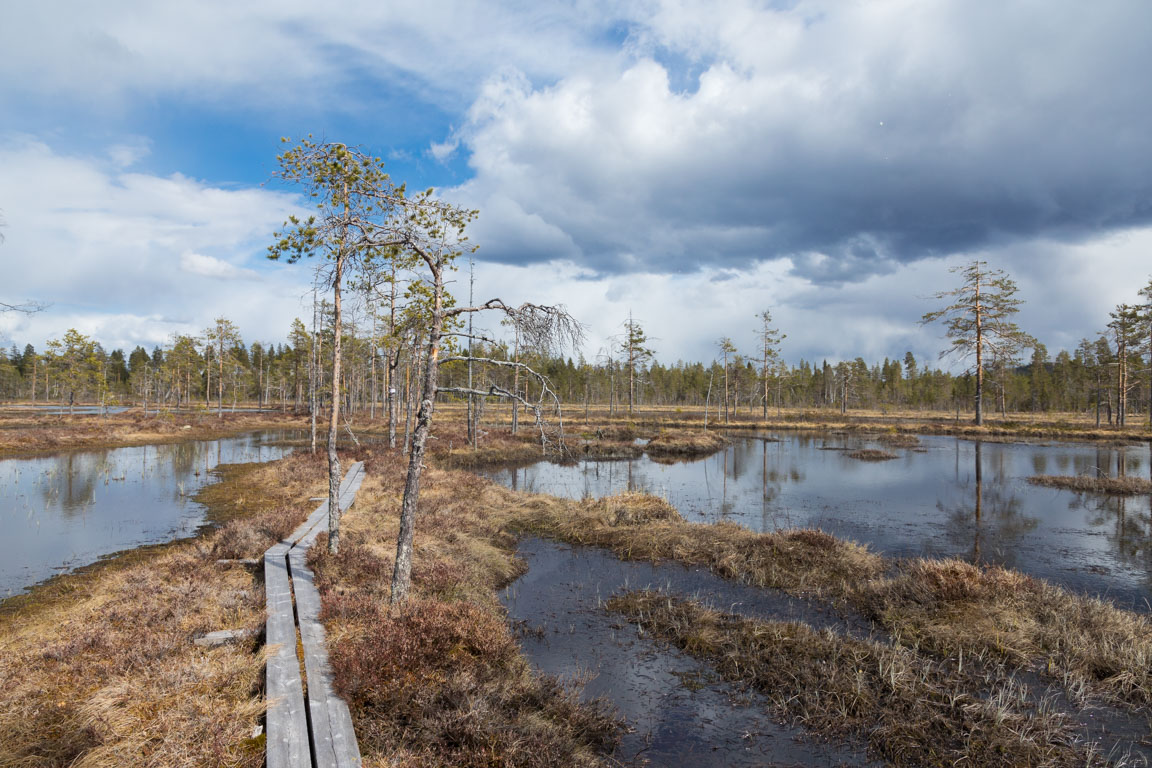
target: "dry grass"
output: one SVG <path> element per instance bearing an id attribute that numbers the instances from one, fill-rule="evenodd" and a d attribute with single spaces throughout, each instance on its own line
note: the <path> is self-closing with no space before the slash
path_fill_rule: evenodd
<path id="1" fill-rule="evenodd" d="M 845 455 L 850 458 L 865 461 L 884 461 L 898 458 L 898 454 L 889 451 L 877 449 L 859 449 L 848 451 Z"/>
<path id="2" fill-rule="evenodd" d="M 916 560 L 902 562 L 894 575 L 855 586 L 850 599 L 859 610 L 911 646 L 929 648 L 942 655 L 989 653 L 1033 669 L 1075 691 L 1094 692 L 1133 706 L 1152 706 L 1152 619 L 1118 608 L 1106 601 L 1078 596 L 1038 579 L 996 566 L 979 567 L 956 560 Z"/>
<path id="3" fill-rule="evenodd" d="M 731 414 L 729 422 L 717 428 L 758 431 L 782 429 L 812 431 L 844 430 L 860 434 L 899 433 L 954 435 L 979 439 L 1006 437 L 1018 439 L 1056 438 L 1060 439 L 1122 441 L 1152 441 L 1147 423 L 1135 423 L 1122 427 L 1107 426 L 1096 427 L 1092 416 L 1079 413 L 1012 413 L 1005 419 L 997 413 L 985 414 L 985 425 L 978 427 L 972 424 L 972 413 L 962 413 L 958 421 L 954 411 L 921 411 L 886 409 L 854 409 L 843 415 L 836 409 L 786 408 L 778 412 L 772 408 L 765 419 L 759 409 Z M 700 430 L 704 424 L 704 409 L 687 406 L 641 406 L 631 415 L 624 413 L 610 414 L 605 407 L 593 407 L 585 420 L 582 404 L 566 407 L 569 423 L 596 424 L 604 430 L 615 428 L 630 430 L 637 435 L 654 433 L 662 429 Z M 486 414 L 486 420 L 507 423 L 509 410 L 494 408 Z"/>
<path id="4" fill-rule="evenodd" d="M 819 632 L 802 623 L 759 621 L 711 610 L 698 603 L 650 591 L 627 593 L 608 602 L 608 608 L 626 615 L 645 630 L 712 664 L 726 680 L 751 686 L 768 696 L 777 714 L 825 736 L 865 736 L 871 753 L 894 765 L 1049 766 L 1078 766 L 1104 764 L 1081 745 L 1059 715 L 1031 711 L 1014 682 L 946 662 L 937 661 L 897 644 L 850 638 L 828 631 Z"/>
<path id="5" fill-rule="evenodd" d="M 633 441 L 598 439 L 582 439 L 569 445 L 571 449 L 577 458 L 596 460 L 618 460 L 635 459 L 642 455 L 645 447 L 637 444 Z"/>
<path id="6" fill-rule="evenodd" d="M 78 415 L 70 418 L 65 415 L 29 414 L 9 411 L 0 414 L 0 457 L 25 456 L 66 450 L 95 449 L 218 438 L 239 433 L 262 429 L 302 428 L 306 424 L 301 417 L 275 413 L 225 413 L 222 419 L 211 413 L 186 413 L 144 416 L 138 412 L 128 412 L 102 417 L 98 415 Z"/>
<path id="7" fill-rule="evenodd" d="M 521 428 L 515 436 L 507 429 L 492 429 L 484 431 L 478 447 L 474 449 L 469 445 L 464 424 L 459 422 L 445 421 L 436 425 L 435 440 L 430 443 L 428 452 L 437 465 L 445 468 L 470 469 L 484 467 L 530 463 L 546 459 L 539 440 L 539 435 L 531 425 Z M 402 442 L 402 430 L 398 437 L 398 443 Z"/>
<path id="8" fill-rule="evenodd" d="M 396 614 L 387 609 L 404 469 L 398 456 L 384 455 L 369 460 L 367 478 L 354 507 L 344 519 L 342 551 L 332 557 L 318 544 L 311 557 L 321 592 L 336 685 L 349 701 L 366 766 L 595 766 L 615 764 L 609 756 L 619 734 L 619 724 L 604 703 L 580 703 L 573 690 L 533 671 L 519 651 L 494 593 L 523 572 L 524 565 L 513 556 L 515 541 L 505 528 L 521 501 L 516 495 L 472 474 L 431 469 L 425 472 L 414 546 L 412 603 Z"/>
<path id="9" fill-rule="evenodd" d="M 899 448 L 914 448 L 919 446 L 921 442 L 917 435 L 905 433 L 897 432 L 895 433 L 888 433 L 879 435 L 876 439 L 879 443 L 892 447 Z"/>
<path id="10" fill-rule="evenodd" d="M 672 560 L 689 565 L 703 565 L 722 576 L 761 587 L 783 589 L 800 594 L 816 595 L 834 598 L 848 593 L 850 584 L 878 577 L 884 566 L 883 558 L 858 545 L 815 530 L 795 530 L 758 534 L 736 524 L 724 522 L 708 525 L 686 523 L 666 501 L 644 494 L 628 493 L 597 500 L 570 503 L 537 495 L 512 506 L 511 525 L 520 530 L 548 536 L 573 543 L 605 547 L 628 559 Z M 637 525 L 626 524 L 632 517 L 645 524 Z"/>
<path id="11" fill-rule="evenodd" d="M 726 447 L 729 441 L 715 432 L 673 430 L 661 432 L 650 440 L 644 448 L 652 459 L 696 457 L 712 454 Z"/>
<path id="12" fill-rule="evenodd" d="M 1085 491 L 1110 494 L 1152 494 L 1152 480 L 1138 477 L 1100 477 L 1083 475 L 1073 476 L 1049 475 L 1038 475 L 1027 478 L 1031 484 L 1068 489 L 1081 492 Z"/>
<path id="13" fill-rule="evenodd" d="M 323 463 L 309 456 L 295 456 L 272 465 L 246 465 L 226 470 L 238 490 L 258 485 L 269 492 L 243 502 L 253 513 L 203 537 L 151 549 L 148 554 L 53 582 L 48 589 L 5 602 L 0 613 L 0 680 L 0 765 L 26 768 L 56 766 L 261 766 L 263 759 L 263 740 L 252 736 L 264 710 L 260 695 L 264 666 L 255 641 L 208 650 L 192 644 L 193 637 L 217 629 L 244 628 L 259 633 L 264 619 L 263 586 L 246 569 L 217 567 L 215 560 L 221 556 L 255 557 L 302 519 L 307 510 L 294 502 L 322 488 Z M 217 502 L 227 494 L 216 487 Z"/>

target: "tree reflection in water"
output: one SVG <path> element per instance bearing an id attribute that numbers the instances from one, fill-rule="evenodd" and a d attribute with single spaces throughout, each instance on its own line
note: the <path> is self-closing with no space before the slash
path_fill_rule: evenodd
<path id="1" fill-rule="evenodd" d="M 974 444 L 972 475 L 964 477 L 959 465 L 960 449 L 957 445 L 957 484 L 970 491 L 969 501 L 948 508 L 941 500 L 936 507 L 947 514 L 946 529 L 948 538 L 967 551 L 964 558 L 975 564 L 986 562 L 1012 568 L 1016 562 L 1017 545 L 1024 536 L 1037 528 L 1039 520 L 1023 513 L 1023 499 L 1012 489 L 1005 461 L 1005 452 L 998 450 L 987 489 L 984 480 L 983 444 L 978 440 Z"/>

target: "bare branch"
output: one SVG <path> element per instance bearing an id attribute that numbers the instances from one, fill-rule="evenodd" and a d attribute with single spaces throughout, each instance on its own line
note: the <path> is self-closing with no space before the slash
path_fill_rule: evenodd
<path id="1" fill-rule="evenodd" d="M 0 301 L 0 313 L 15 312 L 26 314 L 34 314 L 43 311 L 51 305 L 45 302 L 31 301 L 27 301 L 19 304 L 11 304 Z"/>
<path id="2" fill-rule="evenodd" d="M 501 299 L 495 298 L 480 305 L 469 307 L 456 307 L 446 311 L 446 316 L 457 316 L 467 313 L 495 310 L 503 312 L 508 321 L 517 327 L 525 344 L 545 353 L 561 351 L 566 348 L 578 349 L 582 344 L 584 337 L 584 326 L 571 315 L 563 305 L 551 306 L 525 303 L 517 307 L 511 307 Z"/>

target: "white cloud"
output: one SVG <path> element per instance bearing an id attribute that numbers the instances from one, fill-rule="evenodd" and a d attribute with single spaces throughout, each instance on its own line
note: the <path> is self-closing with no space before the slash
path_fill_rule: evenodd
<path id="1" fill-rule="evenodd" d="M 948 285 L 945 256 L 981 255 L 1010 269 L 1026 302 L 1020 323 L 1056 349 L 1103 326 L 1109 308 L 1145 283 L 1152 149 L 1145 78 L 1152 54 L 1144 39 L 1152 7 L 1136 0 L 1101 5 L 1008 3 L 804 0 L 767 4 L 750 0 L 475 4 L 458 0 L 417 4 L 272 2 L 167 4 L 120 0 L 88 6 L 50 0 L 15 7 L 0 30 L 0 114 L 20 115 L 19 103 L 67 102 L 128 115 L 165 97 L 232 116 L 257 106 L 293 122 L 309 107 L 372 113 L 379 92 L 403 92 L 448 114 L 421 142 L 441 162 L 466 155 L 475 175 L 442 195 L 482 211 L 472 233 L 482 259 L 515 265 L 481 270 L 500 292 L 569 303 L 603 345 L 630 309 L 649 324 L 663 358 L 710 356 L 714 337 L 729 335 L 748 348 L 756 312 L 771 306 L 796 357 L 935 353 L 938 332 L 916 326 L 926 295 Z M 183 175 L 135 174 L 150 144 L 135 138 L 78 157 L 36 140 L 9 138 L 0 147 L 0 207 L 8 220 L 3 293 L 57 302 L 52 312 L 19 321 L 21 332 L 55 335 L 58 322 L 92 322 L 105 312 L 154 336 L 168 328 L 204 326 L 216 313 L 251 317 L 245 334 L 280 337 L 306 279 L 305 268 L 260 266 L 266 240 L 292 206 L 292 199 L 257 189 L 217 187 Z M 406 123 L 402 110 L 385 114 L 380 131 Z"/>
<path id="2" fill-rule="evenodd" d="M 344 0 L 322 4 L 300 0 L 256 0 L 240 3 L 211 0 L 193 3 L 158 4 L 144 0 L 111 0 L 94 5 L 45 0 L 6 8 L 5 23 L 0 29 L 0 82 L 6 83 L 0 93 L 45 94 L 113 104 L 140 94 L 169 94 L 215 102 L 222 98 L 283 108 L 284 99 L 355 110 L 357 101 L 345 97 L 357 78 L 370 77 L 436 102 L 459 104 L 494 67 L 494 62 L 503 62 L 545 77 L 555 77 L 580 62 L 616 54 L 595 44 L 595 36 L 618 16 L 611 3 L 586 1 L 573 4 L 475 3 L 464 0 L 430 0 L 415 5 Z"/>
<path id="3" fill-rule="evenodd" d="M 32 298 L 52 304 L 49 310 L 29 318 L 5 317 L 8 337 L 40 344 L 73 326 L 101 336 L 103 343 L 162 343 L 170 333 L 203 329 L 218 314 L 233 318 L 249 338 L 282 338 L 311 275 L 307 268 L 265 264 L 264 250 L 274 230 L 296 209 L 294 197 L 261 189 L 222 189 L 178 175 L 162 177 L 111 169 L 100 154 L 92 157 L 62 155 L 40 141 L 10 137 L 0 143 L 0 205 L 8 222 L 0 252 L 5 278 L 0 288 L 0 300 L 19 301 Z"/>
<path id="4" fill-rule="evenodd" d="M 450 139 L 440 143 L 434 142 L 430 143 L 429 152 L 437 161 L 442 163 L 447 161 L 456 151 L 459 145 L 458 141 L 454 139 Z"/>
<path id="5" fill-rule="evenodd" d="M 252 270 L 239 268 L 223 260 L 186 250 L 180 257 L 180 268 L 190 274 L 222 280 L 235 279 L 258 280 L 258 274 Z"/>
<path id="6" fill-rule="evenodd" d="M 107 154 L 115 168 L 122 170 L 131 167 L 146 157 L 151 153 L 151 142 L 145 137 L 136 137 L 129 141 L 111 146 L 107 149 Z"/>
<path id="7" fill-rule="evenodd" d="M 868 3 L 804 1 L 774 7 L 738 0 L 723 3 L 684 1 L 635 6 L 628 56 L 612 67 L 589 64 L 548 82 L 503 66 L 485 83 L 456 136 L 468 151 L 475 177 L 449 192 L 481 210 L 514 202 L 534 228 L 541 222 L 569 236 L 583 263 L 603 271 L 691 270 L 698 264 L 743 266 L 764 258 L 792 257 L 799 273 L 829 283 L 858 280 L 912 260 L 1046 237 L 1069 243 L 1148 224 L 1152 218 L 1152 135 L 1132 130 L 1152 119 L 1141 73 L 1152 64 L 1152 52 L 1134 30 L 1134 22 L 1151 23 L 1152 6 L 1122 2 L 1104 9 L 1067 2 L 1038 15 L 1026 4 L 915 3 L 898 0 Z M 503 230 L 483 224 L 494 241 L 516 243 L 524 237 L 511 219 Z M 516 259 L 532 257 L 512 247 Z"/>

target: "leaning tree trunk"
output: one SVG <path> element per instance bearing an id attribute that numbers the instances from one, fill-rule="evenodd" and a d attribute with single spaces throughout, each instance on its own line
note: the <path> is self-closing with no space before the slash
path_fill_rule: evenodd
<path id="1" fill-rule="evenodd" d="M 419 485 L 424 454 L 434 408 L 438 371 L 438 357 L 443 325 L 443 281 L 441 269 L 433 266 L 434 289 L 432 314 L 426 349 L 426 358 L 423 369 L 422 395 L 412 439 L 407 474 L 401 508 L 400 525 L 392 582 L 391 603 L 394 606 L 407 602 L 410 590 L 415 517 L 419 493 Z"/>

